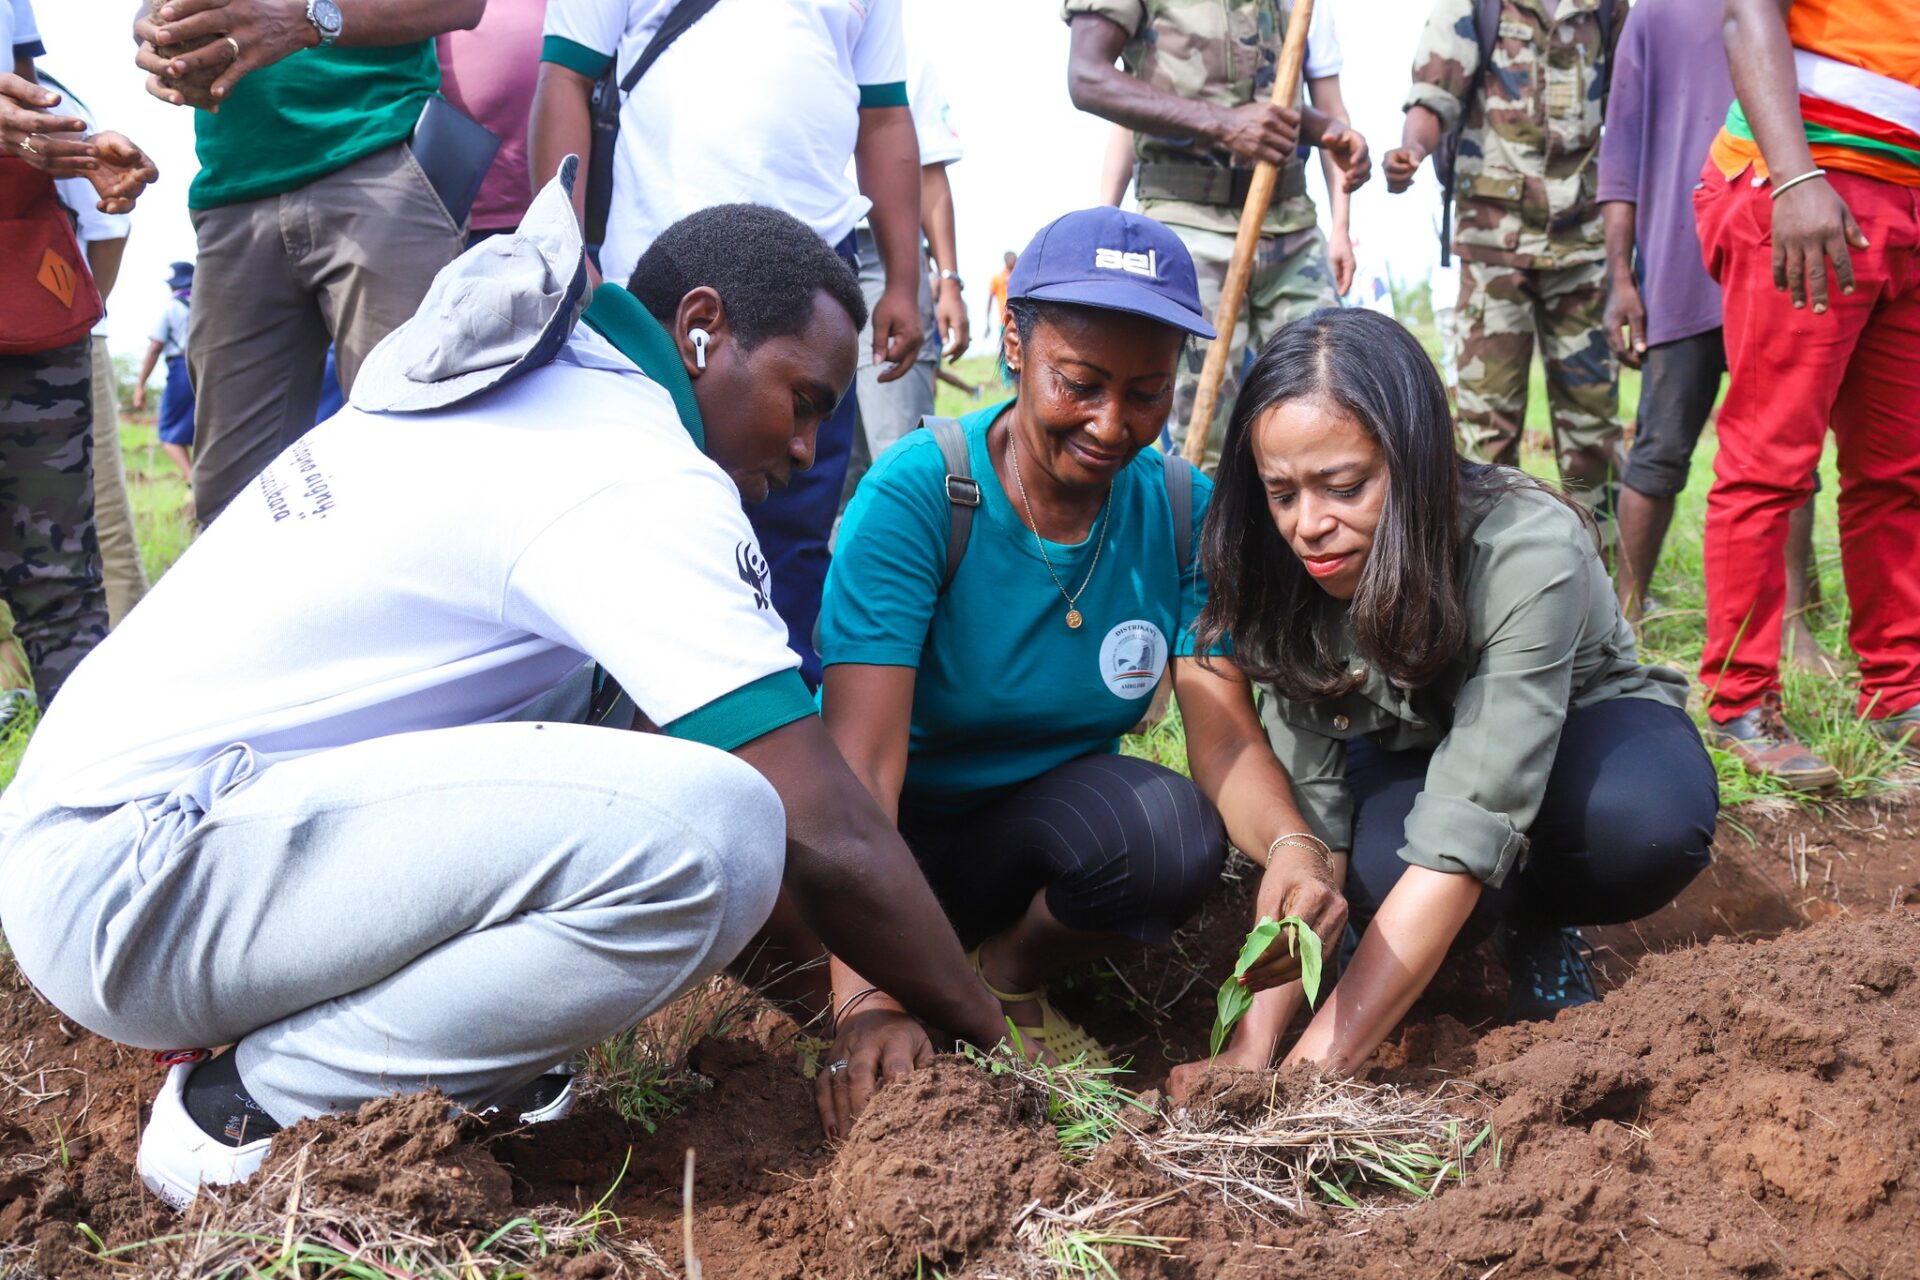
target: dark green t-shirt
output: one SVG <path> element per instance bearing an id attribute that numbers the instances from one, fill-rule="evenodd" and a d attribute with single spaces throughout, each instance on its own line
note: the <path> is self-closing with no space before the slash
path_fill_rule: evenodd
<path id="1" fill-rule="evenodd" d="M 196 148 L 201 168 L 189 191 L 190 208 L 205 209 L 276 195 L 294 190 L 410 136 L 426 100 L 439 91 L 440 73 L 433 40 L 401 45 L 359 48 L 319 47 L 305 49 L 243 78 L 217 113 L 195 112 Z"/>

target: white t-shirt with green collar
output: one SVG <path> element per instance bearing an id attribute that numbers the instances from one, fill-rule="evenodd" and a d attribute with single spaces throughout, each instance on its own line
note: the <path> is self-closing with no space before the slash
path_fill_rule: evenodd
<path id="1" fill-rule="evenodd" d="M 381 736 L 501 720 L 552 689 L 590 657 L 602 664 L 664 732 L 729 749 L 815 711 L 769 597 L 765 565 L 731 479 L 703 453 L 698 406 L 664 332 L 625 291 L 606 285 L 555 361 L 463 404 L 430 413 L 374 414 L 347 407 L 269 464 L 70 679 L 38 729 L 0 814 L 0 832 L 48 807 L 96 807 L 164 794 L 224 747 L 245 742 L 267 763 Z"/>
<path id="2" fill-rule="evenodd" d="M 605 279 L 625 283 L 640 255 L 665 228 L 687 214 L 722 203 L 749 202 L 773 206 L 800 218 L 832 245 L 844 240 L 870 206 L 847 170 L 857 140 L 861 107 L 908 106 L 900 0 L 719 0 L 648 69 L 622 107 L 611 208 L 601 263 Z M 549 0 L 541 58 L 594 79 L 614 60 L 622 75 L 634 65 L 675 0 Z"/>

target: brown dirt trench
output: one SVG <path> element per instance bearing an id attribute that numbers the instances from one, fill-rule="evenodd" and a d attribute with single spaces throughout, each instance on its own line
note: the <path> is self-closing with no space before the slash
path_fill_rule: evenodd
<path id="1" fill-rule="evenodd" d="M 1331 1208 L 1272 1223 L 1171 1185 L 1120 1138 L 1083 1163 L 1066 1163 L 1028 1097 L 955 1059 L 887 1090 L 837 1150 L 822 1143 L 782 1019 L 769 1014 L 737 1038 L 702 1043 L 694 1065 L 716 1083 L 652 1135 L 595 1106 L 562 1123 L 503 1137 L 435 1121 L 436 1108 L 388 1103 L 317 1127 L 311 1194 L 405 1211 L 431 1231 L 492 1225 L 539 1204 L 585 1207 L 600 1198 L 632 1155 L 610 1204 L 624 1233 L 656 1248 L 665 1274 L 683 1274 L 681 1172 L 687 1147 L 698 1153 L 692 1238 L 709 1279 L 1054 1275 L 1016 1242 L 1011 1226 L 1024 1207 L 1111 1196 L 1159 1202 L 1128 1219 L 1125 1231 L 1169 1238 L 1167 1251 L 1113 1246 L 1105 1255 L 1119 1277 L 1393 1276 L 1920 1277 L 1920 814 L 1899 798 L 1841 804 L 1826 813 L 1726 814 L 1714 864 L 1673 906 L 1633 926 L 1593 931 L 1608 999 L 1547 1024 L 1494 1028 L 1505 995 L 1498 964 L 1481 952 L 1453 963 L 1370 1067 L 1374 1078 L 1415 1086 L 1461 1080 L 1496 1130 L 1504 1158 L 1427 1202 L 1358 1214 Z M 145 1195 L 131 1169 L 139 1129 L 161 1073 L 147 1055 L 100 1040 L 65 1023 L 7 967 L 0 979 L 0 1278 L 156 1274 L 134 1254 L 102 1263 L 78 1223 L 116 1246 L 181 1230 L 181 1221 Z M 1203 1054 L 1213 991 L 1246 924 L 1248 883 L 1228 881 L 1172 950 L 1069 983 L 1060 1003 L 1136 1061 L 1136 1088 L 1157 1087 L 1173 1062 Z M 549 1259 L 536 1274 L 574 1277 L 659 1273 L 594 1255 Z"/>

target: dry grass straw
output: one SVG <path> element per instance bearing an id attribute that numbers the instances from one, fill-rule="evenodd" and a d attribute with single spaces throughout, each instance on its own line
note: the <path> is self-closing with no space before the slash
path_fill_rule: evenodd
<path id="1" fill-rule="evenodd" d="M 1484 1160 L 1499 1164 L 1500 1148 L 1488 1124 L 1472 1125 L 1459 1113 L 1486 1110 L 1456 1081 L 1424 1095 L 1394 1086 L 1320 1076 L 1282 1096 L 1275 1073 L 1268 1102 L 1249 1116 L 1202 1107 L 1174 1107 L 1156 1130 L 1132 1135 L 1146 1161 L 1180 1185 L 1212 1188 L 1225 1202 L 1270 1220 L 1276 1212 L 1300 1218 L 1314 1212 L 1314 1203 L 1334 1203 L 1353 1211 L 1373 1212 L 1431 1197 L 1448 1182 L 1461 1180 Z"/>
<path id="2" fill-rule="evenodd" d="M 187 1228 L 172 1234 L 111 1247 L 83 1227 L 98 1260 L 125 1274 L 151 1280 L 517 1280 L 543 1264 L 550 1273 L 556 1260 L 592 1253 L 604 1256 L 616 1277 L 670 1277 L 676 1275 L 648 1243 L 622 1235 L 620 1220 L 606 1207 L 614 1189 L 584 1211 L 573 1212 L 554 1205 L 542 1205 L 490 1230 L 434 1233 L 400 1212 L 366 1201 L 348 1207 L 311 1204 L 302 1193 L 306 1164 L 304 1149 L 292 1162 L 281 1163 L 225 1200 L 205 1192 L 189 1211 Z"/>
<path id="3" fill-rule="evenodd" d="M 1036 1276 L 1093 1280 L 1118 1280 L 1118 1274 L 1107 1254 L 1109 1250 L 1127 1248 L 1167 1253 L 1184 1238 L 1148 1234 L 1139 1223 L 1141 1214 L 1178 1196 L 1172 1191 L 1151 1199 L 1125 1199 L 1108 1192 L 1097 1195 L 1081 1191 L 1055 1209 L 1036 1202 L 1029 1204 L 1015 1221 L 1015 1234 L 1021 1250 L 1021 1258 Z"/>
<path id="4" fill-rule="evenodd" d="M 1148 1164 L 1185 1189 L 1211 1189 L 1226 1203 L 1271 1221 L 1277 1216 L 1304 1217 L 1329 1204 L 1360 1212 L 1375 1212 L 1424 1200 L 1488 1160 L 1498 1168 L 1502 1151 L 1488 1124 L 1464 1118 L 1488 1110 L 1469 1087 L 1455 1080 L 1427 1093 L 1333 1077 L 1266 1072 L 1267 1098 L 1254 1104 L 1175 1106 L 1145 1122 L 1135 1111 L 1141 1104 L 1104 1074 L 1073 1064 L 1047 1067 L 1002 1051 L 982 1060 L 993 1073 L 1010 1077 L 1049 1100 L 1048 1114 L 1057 1127 L 1096 1104 L 1100 1132 L 1083 1145 L 1082 1154 L 1108 1137 L 1125 1136 Z M 1139 1213 L 1141 1204 L 1118 1209 Z M 1030 1207 L 1025 1217 L 1046 1213 Z"/>

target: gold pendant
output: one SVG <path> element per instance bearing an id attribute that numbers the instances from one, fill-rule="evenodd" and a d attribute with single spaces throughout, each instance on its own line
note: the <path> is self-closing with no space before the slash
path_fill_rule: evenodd
<path id="1" fill-rule="evenodd" d="M 1083 618 L 1080 612 L 1075 608 L 1070 608 L 1066 615 L 1066 622 L 1070 629 L 1078 629 L 1082 624 Z"/>

